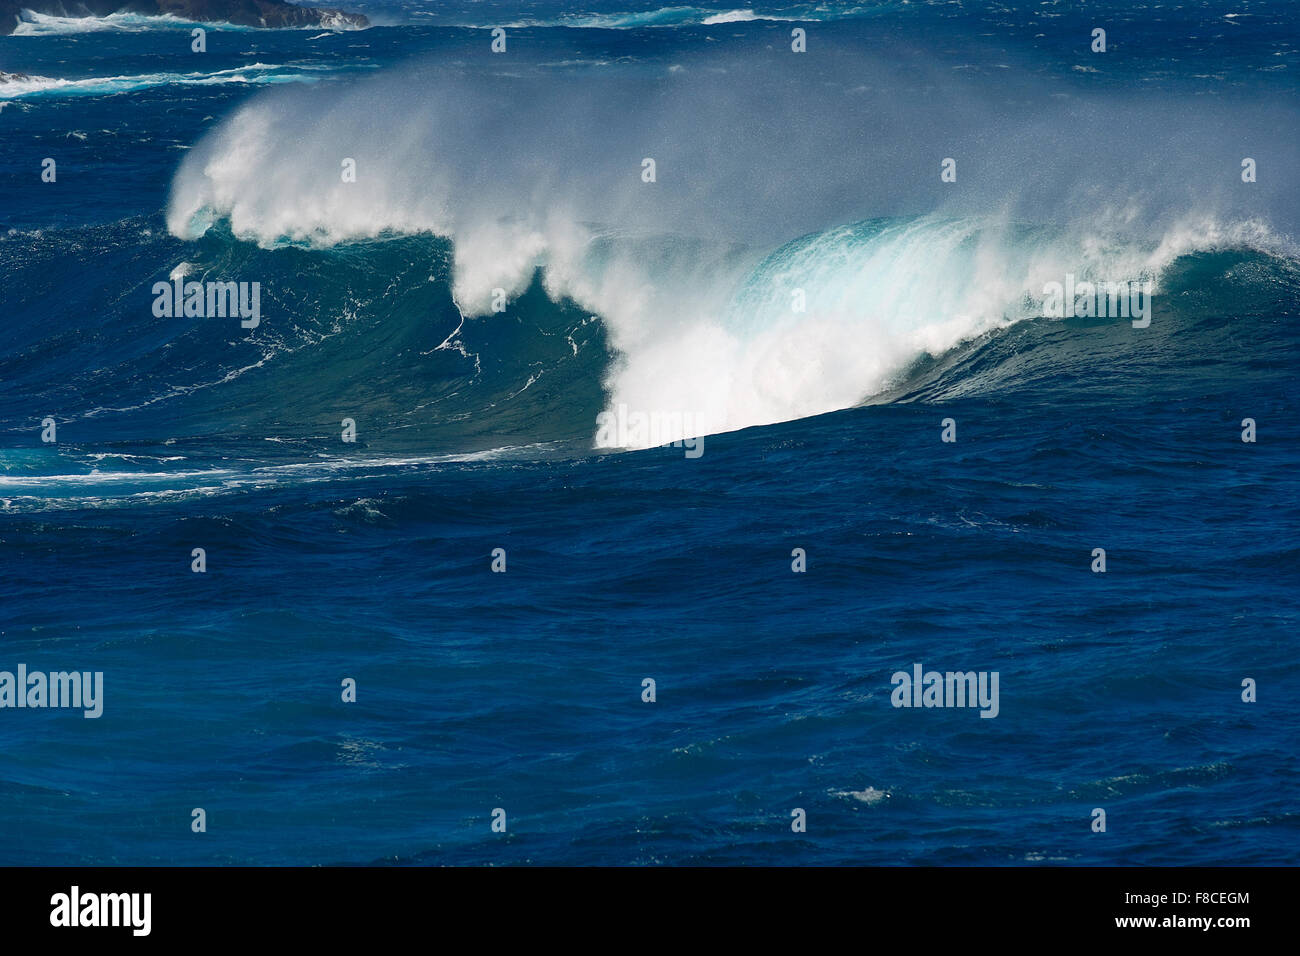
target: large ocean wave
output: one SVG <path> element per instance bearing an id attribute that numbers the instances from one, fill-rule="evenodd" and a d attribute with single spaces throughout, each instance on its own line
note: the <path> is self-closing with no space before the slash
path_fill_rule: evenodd
<path id="1" fill-rule="evenodd" d="M 768 122 L 738 121 L 729 98 L 690 87 L 644 98 L 631 123 L 617 94 L 587 94 L 562 127 L 548 128 L 561 96 L 545 91 L 512 100 L 483 85 L 470 90 L 451 78 L 424 76 L 414 85 L 427 102 L 420 108 L 383 83 L 385 109 L 374 108 L 381 86 L 330 99 L 262 98 L 239 110 L 185 158 L 175 178 L 167 213 L 168 230 L 180 240 L 195 241 L 215 225 L 262 249 L 365 247 L 404 236 L 437 236 L 450 242 L 449 284 L 460 322 L 440 347 L 470 354 L 460 339 L 476 325 L 516 321 L 512 306 L 535 282 L 551 301 L 600 319 L 611 359 L 599 374 L 608 411 L 621 406 L 681 418 L 706 435 L 822 414 L 904 389 L 910 370 L 977 338 L 1043 314 L 1044 287 L 1072 275 L 1082 281 L 1150 283 L 1159 297 L 1166 269 L 1187 255 L 1241 249 L 1289 261 L 1296 254 L 1293 242 L 1261 219 L 1226 213 L 1209 193 L 1174 214 L 1146 219 L 1141 201 L 1124 192 L 1043 223 L 1006 207 L 976 212 L 952 208 L 850 223 L 829 218 L 859 181 L 857 170 L 835 157 L 843 144 L 795 99 L 773 99 L 761 88 L 751 94 L 770 110 Z M 803 135 L 781 167 L 767 147 L 783 123 L 802 123 Z M 788 190 L 750 187 L 754 167 Z M 644 157 L 657 159 L 656 182 L 642 178 Z M 340 165 L 356 162 L 356 182 L 343 181 Z"/>

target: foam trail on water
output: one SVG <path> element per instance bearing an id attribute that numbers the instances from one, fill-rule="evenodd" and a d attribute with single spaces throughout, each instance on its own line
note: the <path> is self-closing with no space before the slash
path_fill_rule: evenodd
<path id="1" fill-rule="evenodd" d="M 0 84 L 0 98 L 11 100 L 44 97 L 82 97 L 115 95 L 164 86 L 273 85 L 291 83 L 313 83 L 336 70 L 332 67 L 315 65 L 293 66 L 274 64 L 253 63 L 246 66 L 204 73 L 155 73 L 70 79 L 31 75 Z"/>

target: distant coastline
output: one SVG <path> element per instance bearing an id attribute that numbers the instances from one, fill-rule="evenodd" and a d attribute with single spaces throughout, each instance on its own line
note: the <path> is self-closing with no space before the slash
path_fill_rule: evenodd
<path id="1" fill-rule="evenodd" d="M 229 23 L 241 26 L 272 28 L 363 28 L 369 26 L 368 18 L 361 14 L 349 13 L 339 9 L 301 6 L 281 0 L 67 0 L 0 0 L 0 35 L 12 34 L 20 22 L 21 11 L 27 10 L 44 15 L 75 18 L 82 17 L 106 17 L 116 13 L 130 13 L 148 16 L 171 16 L 197 22 Z"/>

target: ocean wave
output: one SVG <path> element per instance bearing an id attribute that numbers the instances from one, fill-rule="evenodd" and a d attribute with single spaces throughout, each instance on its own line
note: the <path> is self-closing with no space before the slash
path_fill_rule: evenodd
<path id="1" fill-rule="evenodd" d="M 237 240 L 224 220 L 185 242 L 141 222 L 0 238 L 0 268 L 28 261 L 33 248 L 79 250 L 143 244 L 131 263 L 97 252 L 88 260 L 49 253 L 50 260 L 115 276 L 114 307 L 101 318 L 115 334 L 79 342 L 75 358 L 89 371 L 51 389 L 47 362 L 35 345 L 7 360 L 8 398 L 0 394 L 2 429 L 25 449 L 0 456 L 0 490 L 13 498 L 110 499 L 197 482 L 202 494 L 295 481 L 295 469 L 177 476 L 214 457 L 225 463 L 336 461 L 341 423 L 356 420 L 358 460 L 411 461 L 435 453 L 548 459 L 587 457 L 596 445 L 634 449 L 654 442 L 601 441 L 596 415 L 624 403 L 636 408 L 678 407 L 719 416 L 698 429 L 706 434 L 817 416 L 853 405 L 988 397 L 1000 401 L 1035 387 L 1075 393 L 1124 380 L 1121 369 L 1141 368 L 1142 389 L 1158 402 L 1163 376 L 1232 350 L 1242 322 L 1258 329 L 1261 343 L 1251 361 L 1284 362 L 1288 331 L 1271 318 L 1300 285 L 1300 261 L 1262 223 L 1190 224 L 1158 240 L 1118 240 L 1095 247 L 1052 226 L 930 216 L 864 221 L 800 237 L 764 254 L 748 250 L 727 258 L 707 242 L 607 231 L 565 265 L 582 301 L 546 288 L 563 278 L 542 248 L 540 270 L 503 315 L 454 306 L 456 240 L 423 235 L 352 239 L 306 249 Z M 1150 276 L 1161 293 L 1151 330 L 1042 319 L 1037 280 L 1071 266 L 1084 275 Z M 149 310 L 152 283 L 181 272 L 197 280 L 252 276 L 263 283 L 265 321 L 251 335 L 214 318 L 157 322 Z M 43 425 L 32 407 L 58 418 L 60 453 L 28 445 Z M 11 305 L 20 316 L 39 303 L 18 271 Z M 798 280 L 808 293 L 805 313 L 790 310 L 790 285 Z M 302 470 L 323 480 L 345 479 L 347 472 L 322 465 Z M 475 265 L 489 281 L 494 260 L 488 244 Z M 74 315 L 93 310 L 94 298 L 70 303 Z M 717 297 L 717 309 L 694 309 L 701 297 Z M 1159 353 L 1158 369 L 1134 359 Z M 241 409 L 238 429 L 228 425 L 231 408 Z"/>
<path id="2" fill-rule="evenodd" d="M 476 120 L 467 94 L 445 95 L 416 128 L 397 107 L 377 118 L 366 96 L 335 98 L 313 110 L 275 98 L 246 105 L 185 157 L 174 180 L 166 214 L 171 235 L 193 241 L 221 222 L 235 237 L 269 249 L 294 244 L 321 249 L 397 236 L 434 235 L 452 242 L 451 296 L 464 319 L 491 323 L 496 300 L 517 301 L 539 276 L 546 295 L 600 317 L 615 358 L 603 375 L 607 411 L 640 410 L 660 414 L 670 432 L 630 439 L 629 447 L 804 418 L 856 405 L 900 387 L 915 364 L 994 331 L 1044 314 L 1044 286 L 1072 275 L 1082 281 L 1151 282 L 1159 295 L 1162 272 L 1180 256 L 1230 247 L 1292 257 L 1295 247 L 1265 222 L 1194 209 L 1155 228 L 1134 228 L 1135 212 L 1123 203 L 1045 225 L 997 212 L 957 215 L 940 212 L 832 225 L 789 238 L 780 197 L 771 197 L 742 234 L 683 236 L 671 228 L 685 217 L 714 224 L 734 212 L 732 182 L 745 176 L 743 131 L 720 109 L 715 123 L 699 125 L 703 148 L 712 159 L 686 193 L 650 192 L 621 147 L 607 159 L 582 146 L 612 140 L 605 131 L 553 145 L 536 129 L 527 151 L 496 141 L 525 142 L 529 127 L 503 120 L 498 131 Z M 343 182 L 336 167 L 348 155 L 358 162 L 357 182 Z M 720 165 L 707 145 L 716 140 L 733 162 Z M 565 177 L 539 181 L 535 171 L 541 164 Z M 365 148 L 367 142 L 384 142 L 382 154 Z M 532 104 L 541 117 L 555 111 Z"/>
<path id="3" fill-rule="evenodd" d="M 14 100 L 42 96 L 106 96 L 165 86 L 208 86 L 241 85 L 262 86 L 292 83 L 316 83 L 327 74 L 339 72 L 340 68 L 318 65 L 287 65 L 254 63 L 245 66 L 212 72 L 174 73 L 155 73 L 74 79 L 29 75 L 0 84 L 0 100 Z"/>
<path id="4" fill-rule="evenodd" d="M 515 28 L 557 28 L 620 30 L 698 26 L 712 26 L 759 21 L 776 22 L 821 22 L 849 19 L 871 12 L 879 12 L 880 6 L 871 7 L 861 6 L 829 7 L 824 4 L 803 4 L 784 8 L 779 12 L 764 12 L 749 8 L 720 11 L 716 9 L 691 6 L 668 6 L 654 9 L 600 13 L 568 13 L 553 17 L 527 17 L 501 24 L 462 23 L 457 25 L 481 28 L 500 26 Z"/>
<path id="5" fill-rule="evenodd" d="M 757 14 L 753 9 L 739 9 L 708 16 L 702 21 L 702 25 L 715 25 L 762 20 L 782 21 L 794 19 L 800 19 L 781 16 L 765 16 Z"/>
<path id="6" fill-rule="evenodd" d="M 188 31 L 196 27 L 217 28 L 224 30 L 250 31 L 257 28 L 240 26 L 224 22 L 207 22 L 186 20 L 172 15 L 149 16 L 131 13 L 116 13 L 101 17 L 62 17 L 23 10 L 12 36 L 50 36 L 106 32 L 141 32 L 159 30 Z"/>
<path id="7" fill-rule="evenodd" d="M 234 24 L 227 21 L 194 21 L 168 14 L 150 15 L 123 12 L 100 17 L 61 17 L 23 9 L 12 35 L 29 37 L 73 35 L 89 33 L 134 33 L 154 31 L 190 31 L 197 27 L 227 31 L 249 32 L 263 30 L 268 28 Z M 334 33 L 364 28 L 347 21 L 340 15 L 322 11 L 322 16 L 317 22 L 277 29 L 312 30 L 326 29 Z"/>

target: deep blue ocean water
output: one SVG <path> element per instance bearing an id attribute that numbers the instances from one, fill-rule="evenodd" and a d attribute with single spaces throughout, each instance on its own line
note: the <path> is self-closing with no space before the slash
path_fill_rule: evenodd
<path id="1" fill-rule="evenodd" d="M 35 20 L 0 42 L 0 71 L 37 77 L 0 86 L 0 669 L 102 671 L 104 712 L 0 708 L 0 864 L 1248 864 L 1300 862 L 1296 707 L 1300 697 L 1300 478 L 1297 21 L 1289 4 L 894 4 L 761 6 L 501 3 L 355 5 L 377 24 L 356 32 L 208 29 L 206 53 L 190 51 L 190 23 Z M 1151 319 L 1043 316 L 1043 284 L 1070 276 L 1153 283 Z M 999 673 L 999 710 L 892 707 L 891 675 L 913 668 Z M 156 316 L 154 284 L 175 278 L 260 283 L 260 319 Z M 696 415 L 704 449 L 597 447 L 598 415 L 620 406 Z M 492 27 L 506 28 L 507 51 L 491 53 Z"/>

